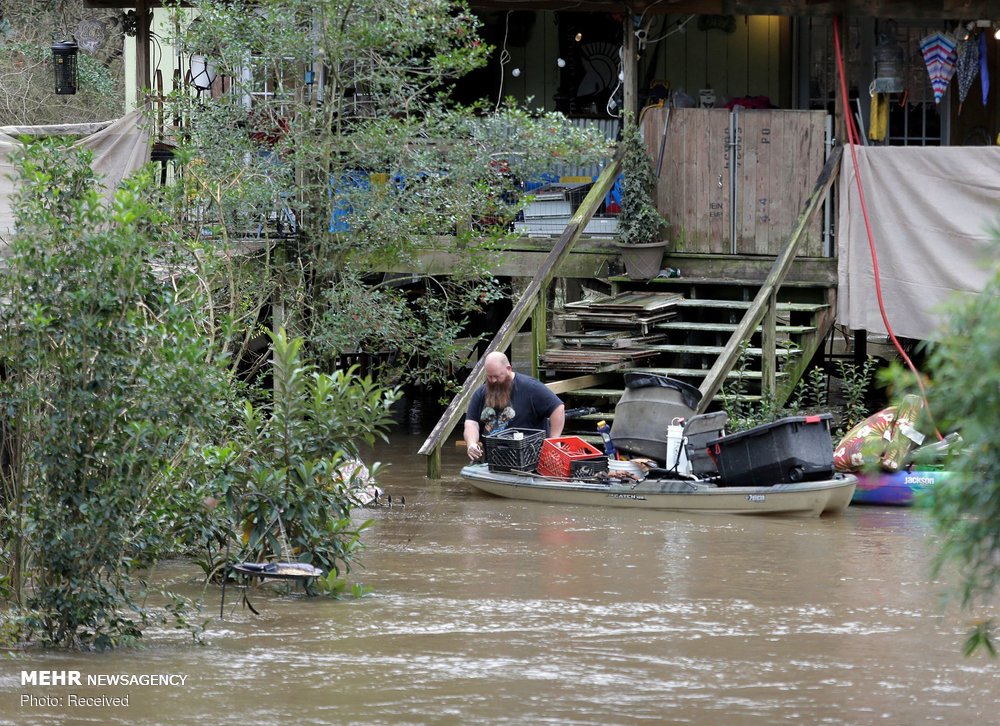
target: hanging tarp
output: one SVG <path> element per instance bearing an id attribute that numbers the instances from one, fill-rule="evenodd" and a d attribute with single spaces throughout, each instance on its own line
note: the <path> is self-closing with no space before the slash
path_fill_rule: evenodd
<path id="1" fill-rule="evenodd" d="M 136 110 L 115 121 L 102 124 L 79 124 L 27 127 L 0 127 L 0 246 L 5 247 L 15 227 L 11 207 L 11 198 L 15 191 L 17 173 L 12 160 L 15 153 L 22 146 L 17 137 L 22 135 L 34 137 L 53 136 L 82 136 L 73 146 L 89 148 L 94 154 L 92 167 L 101 180 L 108 198 L 112 196 L 120 181 L 149 161 L 149 134 L 140 111 Z"/>
<path id="2" fill-rule="evenodd" d="M 937 32 L 927 36 L 920 41 L 920 47 L 928 72 L 936 104 L 940 102 L 954 74 L 956 66 L 956 41 L 950 34 Z"/>
<path id="3" fill-rule="evenodd" d="M 946 306 L 953 300 L 979 293 L 993 274 L 996 263 L 992 242 L 1000 208 L 1000 147 L 855 147 L 879 268 L 882 297 L 894 334 L 917 339 L 934 339 L 946 315 Z M 845 152 L 840 179 L 840 201 L 838 228 L 838 301 L 837 322 L 849 328 L 883 334 L 887 332 L 880 313 L 867 231 L 860 204 L 853 158 Z"/>

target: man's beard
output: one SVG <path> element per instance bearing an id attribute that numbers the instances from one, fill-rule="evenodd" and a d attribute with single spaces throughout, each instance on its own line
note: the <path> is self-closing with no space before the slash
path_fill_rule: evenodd
<path id="1" fill-rule="evenodd" d="M 503 382 L 494 384 L 487 381 L 486 385 L 485 406 L 490 407 L 497 411 L 501 411 L 510 406 L 513 380 L 512 378 Z"/>

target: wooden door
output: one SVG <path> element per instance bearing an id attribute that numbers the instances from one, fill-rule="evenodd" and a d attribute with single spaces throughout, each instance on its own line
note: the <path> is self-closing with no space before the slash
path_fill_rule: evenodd
<path id="1" fill-rule="evenodd" d="M 733 253 L 734 228 L 737 254 L 776 255 L 786 240 L 825 162 L 826 113 L 822 111 L 695 109 L 656 109 L 645 110 L 642 122 L 644 137 L 657 174 L 657 206 L 670 222 L 669 237 L 672 250 L 696 253 Z M 809 229 L 799 253 L 803 256 L 822 256 L 823 250 L 820 218 Z"/>
<path id="2" fill-rule="evenodd" d="M 646 110 L 643 120 L 643 133 L 653 161 L 654 171 L 658 171 L 657 206 L 670 222 L 668 234 L 672 250 L 688 252 L 721 253 L 730 251 L 730 209 L 731 203 L 728 154 L 729 111 L 724 109 L 661 109 Z M 664 136 L 664 122 L 668 127 Z"/>
<path id="3" fill-rule="evenodd" d="M 825 159 L 825 111 L 767 110 L 734 110 L 737 142 L 736 153 L 737 165 L 734 207 L 736 222 L 736 252 L 740 254 L 776 255 L 787 239 L 823 167 Z M 821 214 L 807 231 L 799 249 L 799 256 L 821 256 L 823 249 L 821 229 Z"/>

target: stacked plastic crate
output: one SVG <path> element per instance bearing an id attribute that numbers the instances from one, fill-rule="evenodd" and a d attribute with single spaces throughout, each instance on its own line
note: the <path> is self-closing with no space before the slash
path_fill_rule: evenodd
<path id="1" fill-rule="evenodd" d="M 515 222 L 515 230 L 530 237 L 557 236 L 561 234 L 570 221 L 574 213 L 591 187 L 592 182 L 558 182 L 540 186 L 529 192 L 531 200 L 523 211 L 524 220 Z M 617 230 L 617 217 L 594 217 L 588 223 L 583 233 L 587 236 L 613 236 Z"/>

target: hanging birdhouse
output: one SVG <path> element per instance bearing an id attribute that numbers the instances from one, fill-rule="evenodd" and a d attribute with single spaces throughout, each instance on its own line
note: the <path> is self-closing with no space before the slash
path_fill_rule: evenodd
<path id="1" fill-rule="evenodd" d="M 77 63 L 78 47 L 76 43 L 71 41 L 55 42 L 51 47 L 54 67 L 55 91 L 56 95 L 75 95 L 77 88 Z"/>
<path id="2" fill-rule="evenodd" d="M 879 42 L 874 51 L 873 57 L 875 69 L 875 77 L 871 89 L 873 93 L 901 93 L 904 89 L 904 51 L 893 35 L 894 23 L 889 23 L 889 27 L 886 33 L 881 34 Z"/>

